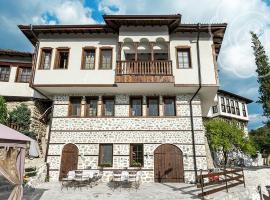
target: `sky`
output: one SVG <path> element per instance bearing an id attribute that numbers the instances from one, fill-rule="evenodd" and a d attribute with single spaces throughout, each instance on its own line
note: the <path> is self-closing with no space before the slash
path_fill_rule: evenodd
<path id="1" fill-rule="evenodd" d="M 248 105 L 250 121 L 248 127 L 252 129 L 262 126 L 265 119 L 262 115 L 262 106 L 256 103 L 258 99 L 258 86 L 256 72 L 256 68 L 251 43 L 250 31 L 257 33 L 261 41 L 264 46 L 268 56 L 270 56 L 270 0 L 184 0 L 84 0 L 0 0 L 0 48 L 5 48 L 26 51 L 32 51 L 33 47 L 17 27 L 18 24 L 87 24 L 104 23 L 102 16 L 104 14 L 182 14 L 182 23 L 228 23 L 228 27 L 223 42 L 222 48 L 218 60 L 221 89 L 225 89 L 251 99 L 255 102 Z"/>

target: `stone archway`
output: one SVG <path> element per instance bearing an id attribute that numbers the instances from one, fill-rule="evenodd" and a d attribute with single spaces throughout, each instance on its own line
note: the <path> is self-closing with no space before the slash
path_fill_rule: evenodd
<path id="1" fill-rule="evenodd" d="M 183 154 L 181 150 L 177 147 L 175 145 L 169 144 L 163 144 L 156 148 L 154 152 L 154 176 L 155 182 L 184 182 L 184 173 L 183 158 Z"/>
<path id="2" fill-rule="evenodd" d="M 70 143 L 65 145 L 62 150 L 61 160 L 59 176 L 59 180 L 60 180 L 67 175 L 68 172 L 72 170 L 76 170 L 77 169 L 78 161 L 78 157 L 79 151 L 76 145 Z"/>

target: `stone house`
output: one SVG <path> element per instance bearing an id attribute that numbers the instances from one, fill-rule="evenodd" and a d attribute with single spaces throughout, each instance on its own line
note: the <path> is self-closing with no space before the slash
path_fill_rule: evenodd
<path id="1" fill-rule="evenodd" d="M 181 24 L 181 15 L 104 15 L 105 24 L 85 25 L 19 25 L 20 29 L 35 47 L 33 71 L 32 87 L 49 97 L 53 102 L 53 112 L 48 141 L 48 149 L 45 160 L 50 164 L 50 178 L 56 180 L 61 179 L 69 170 L 90 168 L 104 170 L 104 180 L 108 180 L 115 169 L 142 170 L 142 181 L 147 182 L 193 182 L 198 169 L 207 170 L 206 145 L 203 121 L 212 105 L 219 86 L 217 60 L 226 28 L 226 24 Z"/>

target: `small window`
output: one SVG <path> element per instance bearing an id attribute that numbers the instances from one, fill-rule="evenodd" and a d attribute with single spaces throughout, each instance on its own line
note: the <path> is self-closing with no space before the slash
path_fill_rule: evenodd
<path id="1" fill-rule="evenodd" d="M 80 117 L 81 115 L 81 102 L 82 98 L 80 97 L 70 97 L 69 113 L 69 116 L 76 117 Z"/>
<path id="2" fill-rule="evenodd" d="M 232 114 L 235 114 L 235 107 L 234 100 L 231 100 L 231 108 Z"/>
<path id="3" fill-rule="evenodd" d="M 113 97 L 104 97 L 103 100 L 103 116 L 114 116 L 114 108 L 115 104 L 114 99 Z"/>
<path id="4" fill-rule="evenodd" d="M 97 107 L 98 97 L 87 97 L 86 100 L 86 114 L 84 115 L 93 117 L 97 116 Z"/>
<path id="5" fill-rule="evenodd" d="M 166 97 L 162 100 L 164 101 L 164 116 L 176 116 L 175 105 L 175 98 L 173 97 Z"/>
<path id="6" fill-rule="evenodd" d="M 246 108 L 245 104 L 243 102 L 242 104 L 242 108 L 243 116 L 246 117 L 247 117 Z"/>
<path id="7" fill-rule="evenodd" d="M 178 48 L 177 51 L 177 68 L 181 68 L 186 69 L 191 68 L 191 61 L 190 48 Z"/>
<path id="8" fill-rule="evenodd" d="M 43 50 L 42 48 L 40 63 L 39 69 L 42 69 L 49 70 L 51 66 L 51 62 L 52 50 L 51 48 L 44 48 Z"/>
<path id="9" fill-rule="evenodd" d="M 56 59 L 55 64 L 55 69 L 68 69 L 69 55 L 69 49 L 67 48 L 60 48 L 62 49 L 57 49 Z"/>
<path id="10" fill-rule="evenodd" d="M 0 66 L 0 81 L 8 82 L 9 81 L 10 71 L 10 66 Z"/>
<path id="11" fill-rule="evenodd" d="M 217 105 L 213 106 L 212 107 L 213 114 L 218 113 L 218 109 Z"/>
<path id="12" fill-rule="evenodd" d="M 95 51 L 97 51 L 93 48 L 85 48 L 83 49 L 82 62 L 82 69 L 87 69 L 91 70 L 95 69 Z"/>
<path id="13" fill-rule="evenodd" d="M 130 100 L 131 112 L 131 116 L 142 116 L 142 97 L 131 97 Z"/>
<path id="14" fill-rule="evenodd" d="M 113 161 L 113 144 L 100 144 L 99 153 L 99 166 L 108 167 L 112 167 Z"/>
<path id="15" fill-rule="evenodd" d="M 237 101 L 235 102 L 236 106 L 236 114 L 240 116 L 239 102 Z"/>
<path id="16" fill-rule="evenodd" d="M 130 144 L 130 166 L 133 167 L 142 167 L 143 165 L 144 156 L 143 149 L 143 144 Z"/>
<path id="17" fill-rule="evenodd" d="M 225 102 L 224 97 L 221 97 L 221 108 L 222 112 L 226 112 Z"/>
<path id="18" fill-rule="evenodd" d="M 226 99 L 226 103 L 227 113 L 231 113 L 230 100 L 228 99 Z"/>
<path id="19" fill-rule="evenodd" d="M 99 68 L 102 69 L 112 69 L 112 49 L 101 49 L 100 52 L 100 64 Z"/>
<path id="20" fill-rule="evenodd" d="M 159 116 L 159 101 L 158 97 L 148 97 L 147 107 L 148 111 L 148 116 Z"/>
<path id="21" fill-rule="evenodd" d="M 18 67 L 17 76 L 17 82 L 29 83 L 30 82 L 32 69 L 29 67 Z"/>

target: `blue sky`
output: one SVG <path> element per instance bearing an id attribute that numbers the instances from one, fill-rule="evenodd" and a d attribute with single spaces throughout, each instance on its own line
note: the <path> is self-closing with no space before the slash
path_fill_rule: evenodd
<path id="1" fill-rule="evenodd" d="M 263 121 L 261 105 L 255 103 L 258 97 L 258 85 L 256 79 L 254 57 L 252 53 L 250 37 L 249 31 L 253 31 L 259 34 L 260 38 L 266 49 L 267 54 L 270 56 L 270 43 L 269 39 L 270 31 L 270 1 L 256 0 L 173 0 L 73 0 L 26 0 L 22 1 L 14 0 L 0 0 L 0 48 L 6 48 L 27 51 L 32 51 L 32 46 L 16 26 L 19 24 L 86 24 L 103 23 L 102 14 L 182 14 L 182 23 L 195 23 L 199 22 L 203 23 L 224 22 L 228 23 L 228 28 L 224 40 L 222 49 L 218 59 L 220 74 L 220 78 L 221 88 L 250 98 L 255 101 L 247 107 L 249 107 L 250 120 L 249 127 L 251 129 L 261 126 Z"/>

